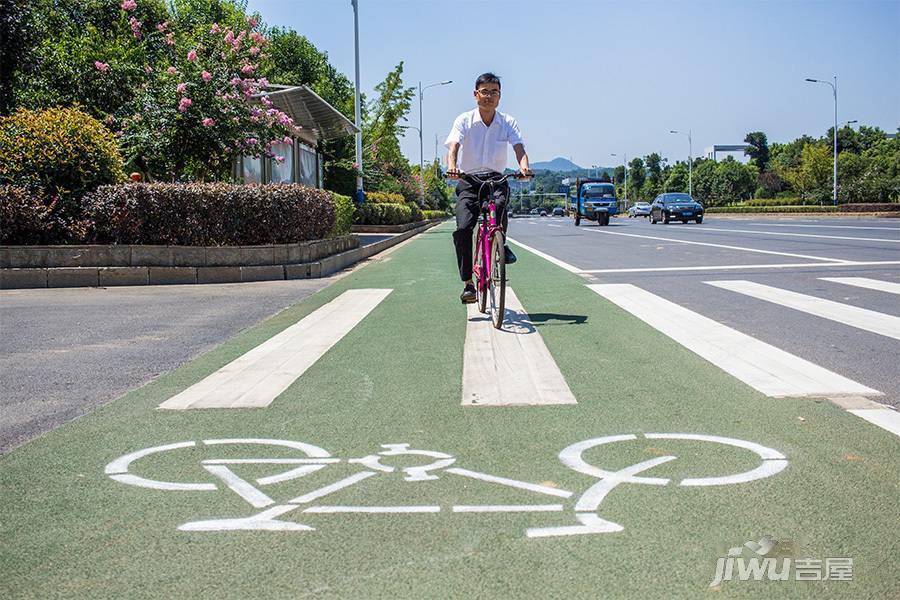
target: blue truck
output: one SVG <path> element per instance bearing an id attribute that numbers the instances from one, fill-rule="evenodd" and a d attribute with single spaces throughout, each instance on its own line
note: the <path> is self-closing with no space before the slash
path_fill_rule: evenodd
<path id="1" fill-rule="evenodd" d="M 574 186 L 570 186 L 569 198 L 570 204 L 570 211 L 574 219 L 574 225 L 579 226 L 582 219 L 597 221 L 598 225 L 603 226 L 608 225 L 611 216 L 617 213 L 617 201 L 615 193 L 615 186 L 611 183 L 597 179 L 584 179 L 580 178 L 575 180 Z"/>

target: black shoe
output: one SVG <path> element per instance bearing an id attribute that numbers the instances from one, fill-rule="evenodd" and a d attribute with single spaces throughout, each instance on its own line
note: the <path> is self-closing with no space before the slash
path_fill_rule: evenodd
<path id="1" fill-rule="evenodd" d="M 507 265 L 515 263 L 517 260 L 516 256 L 507 244 L 504 247 L 505 258 L 505 262 Z"/>
<path id="2" fill-rule="evenodd" d="M 468 304 L 476 302 L 476 289 L 472 283 L 467 283 L 461 295 L 460 294 L 460 299 L 463 304 Z"/>

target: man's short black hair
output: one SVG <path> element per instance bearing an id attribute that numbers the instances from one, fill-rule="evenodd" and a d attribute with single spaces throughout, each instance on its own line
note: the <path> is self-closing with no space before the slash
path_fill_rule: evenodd
<path id="1" fill-rule="evenodd" d="M 479 89 L 482 84 L 489 83 L 496 83 L 499 89 L 501 87 L 500 78 L 496 75 L 490 72 L 486 72 L 478 77 L 475 83 L 475 89 Z"/>

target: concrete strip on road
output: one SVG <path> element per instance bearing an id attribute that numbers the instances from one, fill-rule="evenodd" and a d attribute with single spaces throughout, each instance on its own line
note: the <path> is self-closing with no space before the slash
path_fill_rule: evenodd
<path id="1" fill-rule="evenodd" d="M 877 391 L 710 319 L 631 284 L 594 284 L 586 286 L 596 293 L 616 304 L 711 363 L 767 396 L 777 397 L 839 396 L 844 395 L 870 396 L 882 394 Z"/>
<path id="2" fill-rule="evenodd" d="M 849 410 L 847 411 L 888 431 L 899 437 L 900 437 L 900 413 L 888 408 L 882 409 L 869 409 Z"/>
<path id="3" fill-rule="evenodd" d="M 587 269 L 579 272 L 585 274 L 605 274 L 624 273 L 698 271 L 756 269 L 765 269 L 823 267 L 845 267 L 891 265 L 899 265 L 900 261 L 859 261 L 854 262 L 814 263 L 784 263 L 741 265 L 712 265 L 681 267 L 646 267 L 603 269 Z"/>
<path id="4" fill-rule="evenodd" d="M 158 408 L 169 409 L 266 407 L 375 308 L 393 290 L 387 289 L 358 289 L 347 291 L 301 320 L 189 388 L 162 403 Z"/>
<path id="5" fill-rule="evenodd" d="M 891 282 L 860 277 L 822 277 L 821 280 L 844 284 L 868 289 L 896 294 L 900 294 L 900 283 Z"/>
<path id="6" fill-rule="evenodd" d="M 878 334 L 900 340 L 900 317 L 889 315 L 858 307 L 744 280 L 733 280 L 729 281 L 708 281 L 703 283 L 780 305 Z"/>
<path id="7" fill-rule="evenodd" d="M 636 234 L 631 234 L 620 232 L 613 232 L 598 228 L 588 228 L 584 231 L 606 234 L 657 240 L 662 241 L 719 248 L 764 254 L 775 255 L 837 263 L 845 263 L 852 262 L 843 259 L 839 259 L 767 250 L 702 242 L 672 238 L 668 238 Z"/>
<path id="8" fill-rule="evenodd" d="M 495 329 L 489 315 L 479 313 L 476 304 L 469 304 L 464 356 L 462 406 L 495 406 L 576 404 L 576 400 L 549 351 L 512 289 L 506 288 L 506 320 L 503 330 Z"/>

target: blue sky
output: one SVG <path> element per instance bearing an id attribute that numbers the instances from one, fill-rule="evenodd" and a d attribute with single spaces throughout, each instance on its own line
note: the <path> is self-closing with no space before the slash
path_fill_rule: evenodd
<path id="1" fill-rule="evenodd" d="M 433 159 L 435 133 L 443 140 L 456 114 L 475 107 L 471 92 L 477 74 L 490 70 L 502 77 L 503 94 L 500 109 L 518 118 L 532 162 L 567 156 L 582 166 L 616 164 L 613 152 L 631 157 L 656 151 L 673 161 L 687 156 L 687 139 L 667 131 L 692 129 L 694 156 L 713 143 L 740 143 L 748 131 L 763 130 L 771 142 L 791 140 L 803 134 L 822 135 L 833 122 L 833 102 L 829 86 L 806 83 L 803 78 L 838 79 L 839 119 L 875 125 L 893 133 L 900 123 L 900 1 L 841 1 L 604 2 L 584 0 L 360 0 L 361 87 L 368 94 L 401 59 L 407 86 L 450 79 L 455 83 L 426 90 L 424 104 L 425 160 Z M 268 24 L 294 28 L 328 54 L 333 65 L 354 80 L 353 13 L 350 0 L 249 0 L 248 10 L 259 12 Z M 413 163 L 419 156 L 417 132 L 410 130 L 401 147 Z M 418 105 L 409 114 L 410 123 L 418 126 Z"/>

